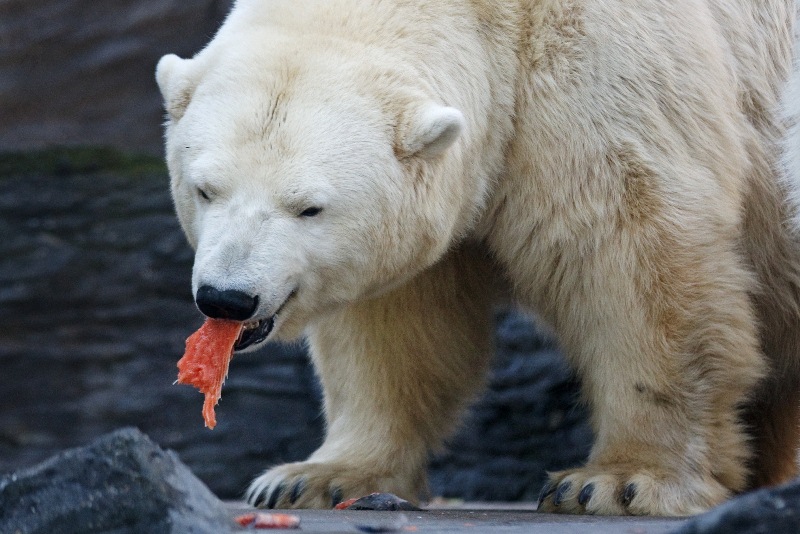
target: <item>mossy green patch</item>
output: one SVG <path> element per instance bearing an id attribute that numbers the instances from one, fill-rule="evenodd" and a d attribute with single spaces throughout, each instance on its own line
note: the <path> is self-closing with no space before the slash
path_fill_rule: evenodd
<path id="1" fill-rule="evenodd" d="M 50 149 L 34 151 L 0 153 L 0 177 L 36 174 L 47 174 L 59 176 L 105 172 L 128 176 L 146 174 L 166 174 L 167 170 L 162 158 L 146 155 L 125 153 L 114 149 L 102 147 L 60 147 Z"/>

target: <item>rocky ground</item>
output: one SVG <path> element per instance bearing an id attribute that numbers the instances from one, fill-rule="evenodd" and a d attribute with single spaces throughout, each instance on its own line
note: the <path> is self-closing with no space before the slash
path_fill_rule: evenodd
<path id="1" fill-rule="evenodd" d="M 61 452 L 39 465 L 0 477 L 0 531 L 22 534 L 134 534 L 146 532 L 150 534 L 220 534 L 240 531 L 239 522 L 253 524 L 255 511 L 242 503 L 219 501 L 171 451 L 164 451 L 136 429 L 127 428 L 102 437 L 87 446 Z M 502 532 L 506 534 L 539 533 L 584 533 L 689 534 L 796 533 L 800 522 L 800 481 L 782 487 L 741 496 L 705 514 L 692 518 L 655 518 L 574 516 L 537 513 L 533 506 L 512 506 L 501 504 L 490 507 L 467 504 L 456 508 L 428 507 L 394 512 L 398 499 L 386 494 L 360 500 L 347 510 L 272 511 L 257 520 L 267 523 L 279 519 L 294 527 L 284 532 L 411 532 L 444 533 Z"/>
<path id="2" fill-rule="evenodd" d="M 65 448 L 82 444 L 122 426 L 137 426 L 159 444 L 173 450 L 219 497 L 238 498 L 253 476 L 273 463 L 303 459 L 320 443 L 323 430 L 319 388 L 302 346 L 276 346 L 234 358 L 217 412 L 219 425 L 212 432 L 204 428 L 200 414 L 202 396 L 190 387 L 172 385 L 184 340 L 203 320 L 191 301 L 189 282 L 192 258 L 173 213 L 165 170 L 159 159 L 127 156 L 112 151 L 71 149 L 0 156 L 0 357 L 0 474 L 32 465 Z M 475 500 L 535 500 L 546 471 L 579 463 L 588 451 L 590 436 L 584 413 L 575 403 L 577 391 L 552 341 L 523 316 L 502 309 L 498 314 L 496 361 L 487 391 L 472 408 L 461 431 L 451 441 L 449 449 L 431 461 L 431 486 L 433 494 Z"/>

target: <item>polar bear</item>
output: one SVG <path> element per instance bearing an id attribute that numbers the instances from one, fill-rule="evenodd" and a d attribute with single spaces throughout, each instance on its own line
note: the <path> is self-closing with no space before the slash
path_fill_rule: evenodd
<path id="1" fill-rule="evenodd" d="M 789 181 L 780 177 L 779 153 L 785 128 L 777 103 L 792 62 L 793 0 L 685 0 L 644 2 L 564 0 L 239 0 L 213 40 L 191 60 L 164 55 L 155 73 L 167 109 L 166 152 L 177 216 L 196 253 L 192 281 L 198 307 L 206 315 L 245 322 L 238 350 L 270 340 L 306 338 L 324 391 L 326 439 L 307 460 L 274 467 L 256 479 L 247 493 L 252 503 L 268 507 L 324 507 L 378 490 L 416 501 L 425 496 L 427 460 L 457 424 L 459 414 L 481 389 L 491 354 L 492 307 L 507 296 L 551 325 L 582 384 L 583 399 L 590 409 L 595 439 L 587 464 L 553 474 L 542 492 L 540 510 L 570 513 L 684 515 L 703 511 L 744 490 L 794 477 L 800 398 L 800 247 L 790 228 Z"/>

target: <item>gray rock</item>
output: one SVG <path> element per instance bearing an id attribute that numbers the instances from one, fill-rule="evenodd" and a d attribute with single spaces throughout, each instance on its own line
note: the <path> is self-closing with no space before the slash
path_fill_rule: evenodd
<path id="1" fill-rule="evenodd" d="M 162 450 L 137 429 L 127 428 L 103 437 L 85 447 L 65 451 L 37 466 L 0 478 L 0 532 L 27 534 L 155 533 L 219 533 L 234 530 L 224 505 L 180 461 L 173 452 Z"/>
<path id="2" fill-rule="evenodd" d="M 783 486 L 755 491 L 733 499 L 706 513 L 694 518 L 673 533 L 678 534 L 795 534 L 800 532 L 800 479 Z"/>

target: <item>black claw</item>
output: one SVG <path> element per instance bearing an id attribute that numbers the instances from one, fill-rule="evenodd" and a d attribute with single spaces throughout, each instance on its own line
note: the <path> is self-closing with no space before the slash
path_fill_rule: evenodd
<path id="1" fill-rule="evenodd" d="M 561 484 L 558 488 L 553 499 L 554 506 L 559 506 L 565 499 L 566 495 L 570 490 L 572 486 L 572 483 L 568 481 Z"/>
<path id="2" fill-rule="evenodd" d="M 285 489 L 285 483 L 280 483 L 272 492 L 267 503 L 266 508 L 270 509 L 274 509 L 281 495 Z"/>
<path id="3" fill-rule="evenodd" d="M 578 496 L 578 502 L 580 506 L 585 506 L 591 498 L 595 487 L 594 483 L 590 483 L 583 487 Z"/>
<path id="4" fill-rule="evenodd" d="M 263 493 L 259 493 L 253 501 L 253 507 L 257 508 L 261 508 L 265 500 L 264 495 Z"/>
<path id="5" fill-rule="evenodd" d="M 543 487 L 540 493 L 538 502 L 538 506 L 540 509 L 542 505 L 546 498 L 553 494 L 556 489 L 556 487 L 552 482 L 548 481 Z"/>
<path id="6" fill-rule="evenodd" d="M 331 493 L 331 506 L 333 509 L 337 505 L 342 502 L 343 498 L 343 493 L 341 488 L 335 487 Z"/>
<path id="7" fill-rule="evenodd" d="M 625 486 L 621 498 L 622 504 L 627 507 L 632 501 L 636 495 L 637 488 L 635 483 L 630 483 Z"/>
<path id="8" fill-rule="evenodd" d="M 305 479 L 300 478 L 293 486 L 289 496 L 289 500 L 290 504 L 295 504 L 295 503 L 305 490 Z"/>

